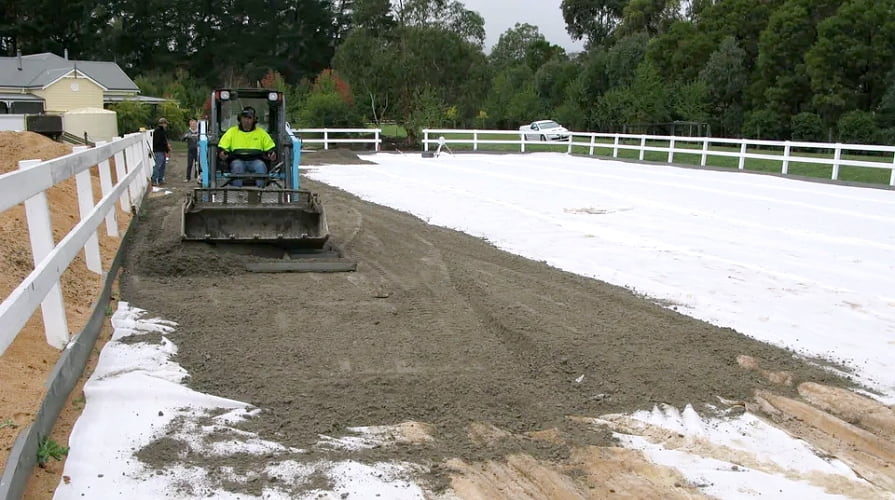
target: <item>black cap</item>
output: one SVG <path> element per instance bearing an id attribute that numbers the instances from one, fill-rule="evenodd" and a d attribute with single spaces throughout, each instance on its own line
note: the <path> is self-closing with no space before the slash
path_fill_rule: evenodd
<path id="1" fill-rule="evenodd" d="M 240 113 L 240 116 L 245 116 L 253 118 L 257 115 L 254 108 L 250 106 L 246 106 Z"/>

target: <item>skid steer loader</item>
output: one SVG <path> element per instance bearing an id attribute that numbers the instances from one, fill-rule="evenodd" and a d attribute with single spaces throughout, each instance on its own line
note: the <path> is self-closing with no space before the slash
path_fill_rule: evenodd
<path id="1" fill-rule="evenodd" d="M 282 92 L 268 89 L 217 89 L 212 92 L 210 118 L 201 124 L 198 155 L 201 170 L 200 187 L 193 189 L 184 202 L 182 212 L 182 239 L 186 241 L 201 241 L 222 245 L 231 243 L 272 246 L 283 250 L 285 258 L 281 261 L 247 264 L 247 270 L 258 272 L 324 272 L 355 270 L 356 264 L 345 260 L 339 251 L 329 243 L 329 232 L 323 206 L 316 193 L 299 189 L 299 168 L 301 152 L 301 139 L 295 135 L 285 119 L 285 99 Z M 219 156 L 218 142 L 230 127 L 238 125 L 239 113 L 248 105 L 256 110 L 257 126 L 265 129 L 275 142 L 275 160 L 264 158 L 261 151 L 235 150 L 225 159 Z M 234 156 L 246 159 L 262 158 L 267 167 L 267 174 L 231 172 L 229 163 Z"/>

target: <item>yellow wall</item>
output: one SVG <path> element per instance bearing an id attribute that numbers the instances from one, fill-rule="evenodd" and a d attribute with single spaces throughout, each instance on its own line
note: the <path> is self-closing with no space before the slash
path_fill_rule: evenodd
<path id="1" fill-rule="evenodd" d="M 64 77 L 44 90 L 36 90 L 32 93 L 45 99 L 45 112 L 59 112 L 88 107 L 103 109 L 103 89 L 87 78 Z M 77 90 L 73 89 L 72 85 L 77 85 Z"/>

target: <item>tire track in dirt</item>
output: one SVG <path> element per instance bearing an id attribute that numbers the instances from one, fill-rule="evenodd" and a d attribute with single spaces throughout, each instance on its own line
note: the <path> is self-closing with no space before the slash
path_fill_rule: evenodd
<path id="1" fill-rule="evenodd" d="M 510 439 L 486 447 L 468 438 L 468 425 L 481 421 L 518 435 L 554 427 L 566 428 L 568 415 L 592 416 L 650 408 L 657 403 L 702 405 L 716 402 L 716 396 L 745 400 L 768 381 L 737 366 L 736 355 L 748 354 L 764 360 L 774 369 L 791 371 L 796 381 L 837 382 L 833 376 L 794 357 L 792 353 L 678 314 L 614 286 L 561 271 L 496 249 L 481 239 L 429 225 L 411 215 L 369 203 L 325 185 L 303 179 L 303 187 L 319 192 L 325 205 L 333 241 L 359 262 L 357 273 L 262 275 L 242 272 L 244 262 L 264 258 L 205 244 L 180 244 L 178 225 L 181 194 L 148 199 L 122 279 L 123 297 L 135 305 L 180 324 L 172 339 L 180 349 L 176 359 L 190 374 L 189 386 L 197 390 L 252 403 L 263 412 L 240 426 L 265 438 L 300 448 L 311 447 L 321 434 L 336 436 L 350 434 L 349 427 L 416 421 L 432 425 L 434 440 L 423 444 L 381 448 L 361 458 L 435 464 L 454 458 L 470 463 L 524 451 L 538 458 L 563 459 L 571 453 L 569 445 Z M 141 451 L 141 457 L 157 468 L 178 462 L 169 445 Z M 611 443 L 608 432 L 574 432 L 578 445 Z"/>

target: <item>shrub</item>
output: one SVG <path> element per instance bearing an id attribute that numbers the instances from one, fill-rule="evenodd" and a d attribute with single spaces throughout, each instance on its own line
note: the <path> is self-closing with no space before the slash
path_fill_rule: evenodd
<path id="1" fill-rule="evenodd" d="M 822 142 L 825 140 L 824 127 L 822 120 L 816 113 L 803 112 L 791 117 L 791 138 L 796 141 L 817 142 Z"/>
<path id="2" fill-rule="evenodd" d="M 777 113 L 771 110 L 765 109 L 748 112 L 745 118 L 742 129 L 742 137 L 762 140 L 777 140 L 785 137 L 786 132 L 782 117 Z"/>
<path id="3" fill-rule="evenodd" d="M 116 112 L 117 116 L 118 133 L 123 135 L 128 133 L 137 132 L 140 128 L 148 126 L 151 120 L 149 108 L 136 101 L 123 101 L 109 107 L 111 110 Z"/>
<path id="4" fill-rule="evenodd" d="M 856 110 L 844 114 L 838 121 L 839 139 L 841 142 L 854 144 L 874 144 L 876 141 L 878 130 L 872 113 L 864 111 Z"/>

